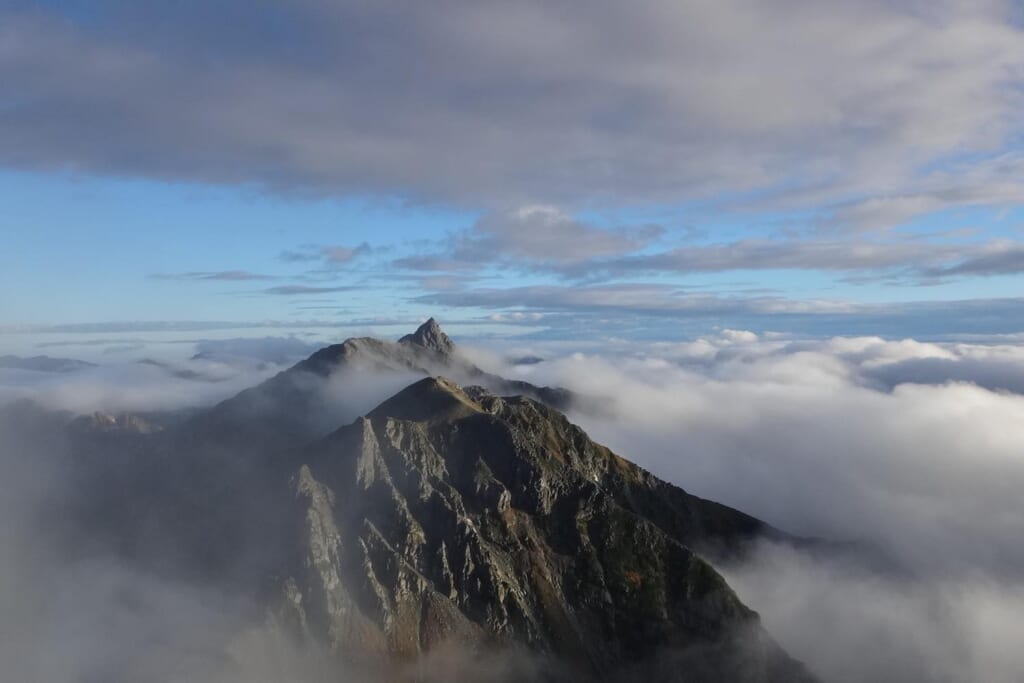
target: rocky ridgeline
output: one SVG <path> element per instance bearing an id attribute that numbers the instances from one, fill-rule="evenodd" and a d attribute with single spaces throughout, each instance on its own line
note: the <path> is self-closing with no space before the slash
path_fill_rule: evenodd
<path id="1" fill-rule="evenodd" d="M 91 416 L 68 432 L 79 445 L 72 461 L 76 485 L 61 506 L 61 520 L 75 520 L 67 538 L 90 549 L 99 537 L 125 557 L 163 573 L 210 582 L 252 597 L 278 628 L 347 662 L 411 661 L 442 646 L 479 654 L 516 647 L 549 664 L 540 668 L 557 680 L 628 675 L 631 679 L 705 681 L 806 681 L 810 675 L 770 639 L 757 618 L 708 561 L 739 552 L 758 538 L 787 536 L 740 511 L 693 496 L 593 442 L 559 410 L 581 399 L 564 390 L 511 381 L 485 372 L 461 358 L 450 338 L 432 320 L 396 343 L 361 337 L 326 347 L 290 369 L 202 413 L 152 432 L 129 416 Z M 343 427 L 323 388 L 346 381 L 354 369 L 400 379 L 406 387 Z"/>
<path id="2" fill-rule="evenodd" d="M 723 680 L 806 680 L 806 672 L 775 645 L 715 569 L 691 549 L 695 545 L 734 545 L 768 528 L 742 513 L 684 494 L 594 442 L 558 412 L 526 397 L 502 398 L 477 387 L 464 389 L 442 378 L 427 378 L 410 386 L 365 416 L 309 447 L 292 481 L 296 504 L 290 570 L 282 585 L 281 614 L 309 635 L 352 657 L 388 652 L 411 656 L 453 639 L 475 648 L 502 642 L 522 644 L 590 672 L 608 671 L 687 652 L 700 652 L 700 665 Z"/>

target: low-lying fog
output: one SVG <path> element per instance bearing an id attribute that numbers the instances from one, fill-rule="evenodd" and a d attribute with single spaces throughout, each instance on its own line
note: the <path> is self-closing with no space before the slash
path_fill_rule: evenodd
<path id="1" fill-rule="evenodd" d="M 588 397 L 588 408 L 571 415 L 592 437 L 690 492 L 740 508 L 791 533 L 853 543 L 872 561 L 813 558 L 765 545 L 751 562 L 724 571 L 742 599 L 760 613 L 770 634 L 826 681 L 1020 681 L 1024 660 L 1024 502 L 1024 346 L 1009 344 L 941 344 L 862 338 L 800 341 L 729 331 L 690 343 L 616 344 L 575 354 L 570 345 L 470 349 L 469 354 L 487 370 L 539 384 L 562 385 Z M 313 658 L 240 627 L 225 597 L 147 577 L 103 559 L 65 567 L 58 549 L 40 543 L 38 502 L 65 482 L 46 466 L 43 447 L 0 434 L 0 633 L 0 659 L 11 680 L 79 681 L 108 680 L 111 666 L 134 672 L 131 680 L 325 680 Z M 62 373 L 0 372 L 0 400 L 29 397 L 50 407 L 82 412 L 97 410 L 162 410 L 210 403 L 277 372 L 286 362 L 240 362 L 209 359 L 183 366 L 206 374 L 199 378 L 153 365 L 133 363 Z M 367 411 L 383 395 L 364 384 Z M 516 366 L 502 359 L 513 356 L 545 358 Z"/>
<path id="2" fill-rule="evenodd" d="M 1024 665 L 1024 543 L 1024 347 L 1013 345 L 944 345 L 873 338 L 837 338 L 821 341 L 765 340 L 746 332 L 731 331 L 697 342 L 628 348 L 614 354 L 576 354 L 516 369 L 523 379 L 543 378 L 597 398 L 604 414 L 571 416 L 596 439 L 691 492 L 735 506 L 792 533 L 855 542 L 878 549 L 887 561 L 864 565 L 802 557 L 778 547 L 763 547 L 756 561 L 725 572 L 741 597 L 761 613 L 768 630 L 792 653 L 829 681 L 1020 681 Z"/>

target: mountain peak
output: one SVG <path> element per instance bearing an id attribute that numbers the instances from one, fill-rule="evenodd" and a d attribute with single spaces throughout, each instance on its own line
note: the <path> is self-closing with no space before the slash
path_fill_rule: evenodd
<path id="1" fill-rule="evenodd" d="M 443 377 L 427 377 L 410 385 L 381 404 L 370 413 L 370 417 L 390 417 L 398 419 L 414 421 L 425 421 L 441 419 L 455 419 L 477 412 L 481 412 L 482 408 L 458 385 Z"/>
<path id="2" fill-rule="evenodd" d="M 677 676 L 695 680 L 807 683 L 815 680 L 768 637 L 757 617 L 694 547 L 737 547 L 765 532 L 763 523 L 728 508 L 692 496 L 616 456 L 558 413 L 530 401 L 498 397 L 472 385 L 465 388 L 435 375 L 405 387 L 366 416 L 309 445 L 293 485 L 285 537 L 290 565 L 277 571 L 286 592 L 277 609 L 281 623 L 300 625 L 332 651 L 362 653 L 377 648 L 406 656 L 419 654 L 446 640 L 474 652 L 488 643 L 511 643 L 549 656 L 529 679 L 606 681 L 628 671 L 658 671 L 683 651 Z"/>
<path id="3" fill-rule="evenodd" d="M 454 344 L 448 335 L 444 333 L 435 319 L 431 317 L 414 332 L 402 337 L 398 342 L 406 344 L 413 344 L 433 350 L 444 355 L 450 355 L 454 349 Z"/>

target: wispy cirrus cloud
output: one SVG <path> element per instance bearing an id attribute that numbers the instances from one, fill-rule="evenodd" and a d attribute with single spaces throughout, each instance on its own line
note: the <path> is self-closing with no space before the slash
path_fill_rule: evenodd
<path id="1" fill-rule="evenodd" d="M 551 207 L 529 207 L 502 215 L 487 214 L 468 229 L 451 235 L 440 250 L 396 259 L 391 265 L 399 269 L 436 273 L 464 273 L 494 267 L 541 273 L 573 280 L 613 279 L 638 275 L 710 273 L 777 270 L 840 273 L 857 280 L 884 279 L 905 284 L 933 284 L 958 277 L 1014 274 L 1024 271 L 1024 251 L 1017 242 L 998 240 L 975 242 L 923 239 L 910 235 L 870 238 L 860 236 L 826 239 L 814 237 L 750 238 L 728 242 L 684 245 L 666 249 L 651 248 L 666 234 L 662 227 L 651 225 L 609 230 L 575 219 Z"/>
<path id="2" fill-rule="evenodd" d="M 891 282 L 915 285 L 936 284 L 955 278 L 1014 274 L 1024 272 L 1024 252 L 1019 243 L 1003 240 L 968 243 L 939 242 L 905 238 L 901 240 L 844 240 L 750 239 L 720 244 L 681 247 L 661 252 L 631 255 L 609 260 L 580 263 L 559 270 L 561 274 L 571 277 L 619 277 L 627 275 L 664 273 L 681 274 L 740 271 L 786 270 L 842 273 L 854 280 L 886 279 Z"/>
<path id="3" fill-rule="evenodd" d="M 349 263 L 361 256 L 371 253 L 374 249 L 369 244 L 364 242 L 354 247 L 335 245 L 306 245 L 297 248 L 282 251 L 277 258 L 283 261 L 292 263 L 315 262 L 320 262 L 328 266 L 336 266 Z"/>
<path id="4" fill-rule="evenodd" d="M 856 307 L 849 302 L 821 300 L 791 300 L 780 297 L 733 297 L 687 290 L 676 286 L 657 283 L 618 283 L 605 285 L 579 287 L 555 285 L 542 285 L 504 288 L 475 288 L 471 290 L 432 293 L 421 296 L 420 301 L 448 306 L 494 308 L 520 308 L 539 311 L 612 312 L 639 314 L 709 316 L 744 313 L 841 313 L 854 311 Z"/>
<path id="5" fill-rule="evenodd" d="M 712 325 L 729 326 L 738 324 L 757 330 L 785 329 L 813 335 L 866 334 L 941 336 L 1009 334 L 1019 330 L 1024 318 L 1024 299 L 1017 297 L 998 299 L 976 299 L 866 303 L 840 298 L 796 298 L 777 295 L 733 295 L 689 289 L 662 283 L 625 282 L 582 286 L 548 285 L 439 291 L 418 296 L 416 302 L 455 308 L 477 309 L 494 313 L 543 313 L 548 335 L 556 337 L 603 335 L 664 338 L 690 334 Z"/>
<path id="6" fill-rule="evenodd" d="M 186 281 L 249 281 L 272 280 L 280 279 L 276 276 L 242 270 L 229 270 L 225 271 L 211 271 L 176 273 L 158 273 L 150 275 L 152 279 Z"/>
<path id="7" fill-rule="evenodd" d="M 260 291 L 265 294 L 283 296 L 291 296 L 342 292 L 351 291 L 359 288 L 355 286 L 324 286 L 292 285 L 282 285 L 264 289 Z"/>

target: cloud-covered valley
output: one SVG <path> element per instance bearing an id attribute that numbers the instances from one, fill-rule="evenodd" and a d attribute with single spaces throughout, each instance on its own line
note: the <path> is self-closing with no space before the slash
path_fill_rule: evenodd
<path id="1" fill-rule="evenodd" d="M 571 416 L 596 440 L 690 492 L 741 509 L 793 534 L 821 539 L 837 552 L 806 552 L 764 543 L 749 561 L 725 567 L 726 576 L 745 602 L 759 611 L 770 634 L 826 681 L 1016 681 L 1024 661 L 1013 643 L 1024 613 L 1024 511 L 1018 497 L 1024 486 L 1024 348 L 1015 343 L 937 343 L 864 337 L 809 339 L 725 329 L 689 342 L 640 343 L 611 340 L 583 348 L 568 342 L 483 344 L 466 352 L 478 365 L 536 383 L 566 386 L 586 398 Z M 55 681 L 74 680 L 72 668 L 101 672 L 117 656 L 62 615 L 98 614 L 138 650 L 132 665 L 156 681 L 182 674 L 212 681 L 245 680 L 272 670 L 327 681 L 320 657 L 246 626 L 245 605 L 215 590 L 158 579 L 102 557 L 64 567 L 34 535 L 36 503 L 66 481 L 60 475 L 23 458 L 26 444 L 5 433 L 1 496 L 14 514 L 4 522 L 5 548 L 0 584 L 6 614 L 19 615 L 21 636 L 11 646 L 29 653 L 26 665 Z M 159 366 L 133 364 L 102 374 L 96 369 L 48 375 L 30 396 L 53 407 L 82 412 L 112 408 L 179 408 L 211 402 L 210 385 L 233 391 L 263 375 L 240 373 L 218 383 L 171 377 Z M 324 395 L 339 422 L 348 422 L 412 379 L 408 376 L 348 375 Z M 205 346 L 202 354 L 269 358 L 298 351 L 291 342 L 268 340 Z M 456 656 L 445 665 L 505 680 Z M 68 587 L 44 596 L 36 580 L 41 575 Z M 521 675 L 530 660 L 511 660 L 501 676 Z M 201 633 L 202 646 L 181 633 Z M 516 365 L 502 359 L 514 356 L 530 360 Z M 36 595 L 44 611 L 30 612 Z M 177 662 L 182 651 L 194 658 Z"/>

